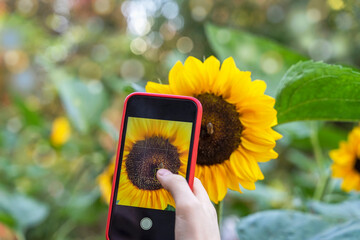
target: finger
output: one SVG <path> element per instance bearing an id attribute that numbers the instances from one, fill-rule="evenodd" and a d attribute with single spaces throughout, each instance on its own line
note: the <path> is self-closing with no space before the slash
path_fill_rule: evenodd
<path id="1" fill-rule="evenodd" d="M 194 194 L 199 200 L 200 202 L 204 204 L 208 204 L 212 205 L 211 201 L 210 200 L 206 191 L 201 182 L 198 178 L 194 178 L 193 190 Z"/>
<path id="2" fill-rule="evenodd" d="M 159 169 L 157 172 L 157 177 L 162 186 L 171 193 L 175 201 L 175 204 L 178 205 L 178 203 L 186 202 L 190 200 L 195 198 L 195 197 L 190 188 L 185 178 L 179 175 L 171 173 L 169 170 L 165 169 Z"/>

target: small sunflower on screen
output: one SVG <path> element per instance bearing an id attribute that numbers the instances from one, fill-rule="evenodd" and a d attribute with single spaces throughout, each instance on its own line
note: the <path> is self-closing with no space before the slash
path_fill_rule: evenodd
<path id="1" fill-rule="evenodd" d="M 343 179 L 341 187 L 344 191 L 348 192 L 352 190 L 360 191 L 360 126 L 356 126 L 350 133 L 347 141 L 340 142 L 339 149 L 334 150 L 330 151 L 329 155 L 333 161 L 333 163 L 331 167 L 332 171 L 332 176 L 336 178 L 341 178 Z"/>
<path id="2" fill-rule="evenodd" d="M 138 207 L 158 209 L 165 209 L 170 206 L 175 207 L 174 201 L 169 192 L 162 187 L 156 176 L 157 169 L 165 168 L 176 174 L 179 174 L 185 177 L 189 152 L 192 124 L 185 122 L 178 122 L 161 120 L 134 118 L 129 117 L 128 121 L 120 177 L 117 199 L 117 204 Z"/>
<path id="3" fill-rule="evenodd" d="M 196 97 L 203 105 L 203 115 L 195 176 L 201 180 L 212 201 L 216 203 L 223 200 L 228 188 L 240 192 L 239 183 L 245 188 L 251 190 L 255 189 L 255 182 L 264 178 L 257 162 L 266 162 L 279 156 L 273 149 L 281 135 L 271 128 L 277 124 L 277 113 L 274 107 L 275 99 L 264 94 L 266 87 L 265 82 L 260 80 L 251 81 L 250 72 L 241 71 L 237 68 L 233 59 L 229 58 L 225 60 L 220 69 L 220 62 L 214 57 L 209 57 L 203 62 L 193 57 L 188 57 L 184 64 L 177 62 L 169 73 L 169 84 L 165 85 L 152 82 L 148 82 L 146 86 L 146 92 L 191 96 Z"/>

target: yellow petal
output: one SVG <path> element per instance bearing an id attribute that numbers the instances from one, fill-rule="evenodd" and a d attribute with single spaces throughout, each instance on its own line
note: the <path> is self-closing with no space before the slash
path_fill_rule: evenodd
<path id="1" fill-rule="evenodd" d="M 340 165 L 345 165 L 353 164 L 354 160 L 354 155 L 348 152 L 339 150 L 331 150 L 329 154 L 331 159 L 336 163 Z"/>
<path id="2" fill-rule="evenodd" d="M 213 93 L 214 93 L 218 96 L 222 96 L 225 98 L 229 98 L 230 94 L 231 86 L 232 85 L 227 83 L 231 80 L 234 73 L 237 69 L 234 60 L 230 57 L 225 60 L 221 66 L 221 68 L 216 80 L 213 84 Z"/>
<path id="3" fill-rule="evenodd" d="M 228 185 L 229 189 L 236 191 L 241 192 L 239 185 L 239 181 L 231 166 L 230 161 L 225 161 L 223 165 L 224 165 L 224 169 L 226 174 L 227 180 Z"/>
<path id="4" fill-rule="evenodd" d="M 350 171 L 351 173 L 351 169 L 344 167 L 334 164 L 331 166 L 332 172 L 332 176 L 336 178 L 340 178 L 345 177 Z"/>
<path id="5" fill-rule="evenodd" d="M 255 190 L 256 188 L 255 184 L 254 183 L 254 182 L 249 181 L 239 180 L 240 183 L 242 187 L 243 187 L 248 190 Z"/>
<path id="6" fill-rule="evenodd" d="M 214 56 L 210 56 L 210 57 L 206 59 L 204 63 L 205 73 L 205 79 L 206 83 L 202 86 L 205 87 L 201 90 L 204 92 L 212 92 L 212 88 L 215 81 L 216 80 L 220 70 L 220 63 Z"/>
<path id="7" fill-rule="evenodd" d="M 247 152 L 246 153 L 246 154 L 250 154 L 254 156 L 255 159 L 259 162 L 266 162 L 273 159 L 277 159 L 278 158 L 278 154 L 272 149 L 267 150 L 269 151 L 259 152 L 255 152 L 248 150 L 244 148 L 243 151 Z"/>
<path id="8" fill-rule="evenodd" d="M 276 143 L 274 138 L 271 134 L 266 131 L 258 129 L 251 129 L 247 128 L 243 130 L 241 140 L 242 140 L 241 145 L 250 150 L 257 152 L 261 151 L 262 152 L 274 148 Z"/>
<path id="9" fill-rule="evenodd" d="M 203 177 L 204 178 L 200 179 L 209 196 L 210 200 L 217 204 L 219 200 L 218 198 L 218 194 L 216 186 L 213 181 L 210 180 L 213 179 L 212 173 L 213 172 L 208 170 L 208 167 L 204 167 L 203 172 Z"/>
<path id="10" fill-rule="evenodd" d="M 181 62 L 178 61 L 170 71 L 169 76 L 169 85 L 172 92 L 177 95 L 183 95 L 192 96 L 196 89 L 195 85 L 192 79 L 187 79 L 185 75 L 184 77 L 185 69 Z"/>
<path id="11" fill-rule="evenodd" d="M 348 192 L 356 188 L 357 187 L 360 180 L 359 179 L 359 175 L 354 173 L 350 173 L 345 176 L 342 184 L 341 187 L 344 191 Z"/>
<path id="12" fill-rule="evenodd" d="M 55 119 L 52 125 L 52 130 L 50 138 L 51 143 L 55 146 L 61 146 L 66 143 L 69 139 L 71 134 L 71 129 L 70 124 L 67 118 L 63 117 L 59 117 Z"/>
<path id="13" fill-rule="evenodd" d="M 235 150 L 230 157 L 230 163 L 232 168 L 236 174 L 238 178 L 253 182 L 257 180 L 259 175 L 259 168 L 255 159 L 250 155 L 246 155 L 242 152 L 238 150 Z"/>
<path id="14" fill-rule="evenodd" d="M 171 90 L 169 85 L 162 84 L 151 82 L 147 82 L 146 86 L 145 87 L 146 92 L 154 93 L 169 94 L 173 94 L 173 92 Z"/>

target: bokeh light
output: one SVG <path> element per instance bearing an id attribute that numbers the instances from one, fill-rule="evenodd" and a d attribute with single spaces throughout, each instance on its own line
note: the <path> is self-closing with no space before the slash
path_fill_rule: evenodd
<path id="1" fill-rule="evenodd" d="M 140 55 L 146 52 L 148 46 L 145 40 L 139 37 L 131 41 L 130 48 L 133 53 L 137 55 Z"/>
<path id="2" fill-rule="evenodd" d="M 93 2 L 92 0 L 92 5 L 95 12 L 100 15 L 106 15 L 110 14 L 113 9 L 113 2 L 115 1 L 109 0 L 94 0 Z"/>
<path id="3" fill-rule="evenodd" d="M 27 54 L 23 51 L 19 50 L 11 50 L 4 53 L 4 60 L 5 64 L 10 72 L 16 73 L 20 73 L 21 72 L 28 68 L 29 64 L 29 58 Z"/>
<path id="4" fill-rule="evenodd" d="M 140 81 L 143 77 L 145 73 L 145 70 L 143 64 L 139 61 L 135 59 L 131 59 L 124 61 L 121 67 L 121 75 L 124 79 L 132 82 L 136 82 Z"/>
<path id="5" fill-rule="evenodd" d="M 310 47 L 309 51 L 309 55 L 315 60 L 321 60 L 326 61 L 331 58 L 333 52 L 332 48 L 333 49 L 332 45 L 328 40 L 324 39 L 318 39 L 314 41 Z"/>
<path id="6" fill-rule="evenodd" d="M 26 16 L 30 16 L 35 14 L 38 8 L 38 1 L 36 0 L 17 0 L 16 3 L 17 10 L 22 14 Z"/>
<path id="7" fill-rule="evenodd" d="M 194 45 L 192 40 L 190 39 L 192 38 L 186 37 L 182 37 L 178 39 L 177 44 L 177 49 L 182 53 L 188 53 L 193 49 Z"/>
<path id="8" fill-rule="evenodd" d="M 272 23 L 279 23 L 284 19 L 285 15 L 284 9 L 281 6 L 277 5 L 273 5 L 269 7 L 267 11 L 267 16 L 268 20 Z"/>
<path id="9" fill-rule="evenodd" d="M 345 6 L 345 4 L 343 0 L 328 0 L 327 2 L 332 9 L 336 10 L 340 10 L 344 8 Z"/>
<path id="10" fill-rule="evenodd" d="M 283 61 L 282 57 L 279 53 L 271 51 L 264 53 L 261 57 L 261 67 L 264 72 L 268 74 L 273 74 L 277 73 L 281 70 L 282 70 L 283 65 Z"/>

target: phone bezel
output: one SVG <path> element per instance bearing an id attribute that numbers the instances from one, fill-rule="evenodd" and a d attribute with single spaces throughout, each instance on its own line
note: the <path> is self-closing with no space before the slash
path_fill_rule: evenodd
<path id="1" fill-rule="evenodd" d="M 126 128 L 127 124 L 127 118 L 132 116 L 128 115 L 133 115 L 131 112 L 131 108 L 128 108 L 129 103 L 135 98 L 144 99 L 158 99 L 155 101 L 168 100 L 175 100 L 178 104 L 182 104 L 181 102 L 189 104 L 189 102 L 194 104 L 196 111 L 195 118 L 188 122 L 193 122 L 192 136 L 192 140 L 190 143 L 189 151 L 191 155 L 188 162 L 186 180 L 192 190 L 193 184 L 197 154 L 198 144 L 200 132 L 201 125 L 202 111 L 202 107 L 200 102 L 195 98 L 187 96 L 160 94 L 137 92 L 129 95 L 125 98 L 122 119 L 117 150 L 117 154 L 113 178 L 112 189 L 107 222 L 106 235 L 106 239 L 110 240 L 109 235 L 111 216 L 114 208 L 116 204 L 116 200 L 113 199 L 116 195 L 117 185 L 120 175 L 120 168 L 122 161 L 122 150 L 124 147 L 124 141 Z M 172 117 L 161 118 L 159 117 L 154 119 L 162 119 L 166 120 L 179 121 L 179 112 L 175 111 L 171 113 L 167 112 L 169 115 L 173 114 Z M 153 116 L 149 117 L 149 113 L 136 113 L 137 117 L 153 118 Z M 150 115 L 154 115 L 152 112 Z"/>

